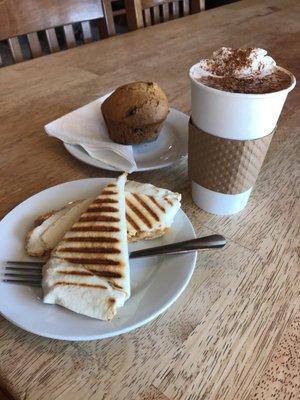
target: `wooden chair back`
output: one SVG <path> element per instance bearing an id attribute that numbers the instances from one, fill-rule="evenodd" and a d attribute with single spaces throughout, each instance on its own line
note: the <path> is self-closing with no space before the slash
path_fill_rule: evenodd
<path id="1" fill-rule="evenodd" d="M 132 30 L 166 21 L 184 16 L 205 10 L 205 0 L 125 0 L 125 5 L 129 30 L 130 29 Z"/>
<path id="2" fill-rule="evenodd" d="M 105 27 L 104 28 L 105 32 L 104 36 L 111 36 L 116 34 L 115 19 L 117 17 L 126 14 L 126 10 L 124 6 L 122 7 L 118 7 L 118 9 L 114 9 L 114 4 L 118 3 L 119 2 L 120 4 L 120 0 L 102 0 L 103 10 L 106 23 Z"/>
<path id="3" fill-rule="evenodd" d="M 31 53 L 32 57 L 37 57 L 44 54 L 37 31 L 45 31 L 46 37 L 50 52 L 54 52 L 60 50 L 55 28 L 62 26 L 65 38 L 67 49 L 76 46 L 76 42 L 72 23 L 81 22 L 82 33 L 84 44 L 93 41 L 90 23 L 89 21 L 94 19 L 103 18 L 103 13 L 101 0 L 22 0 L 18 1 L 10 0 L 0 0 L 0 41 L 7 39 L 11 52 L 13 58 L 15 62 L 24 61 L 24 55 L 18 37 L 22 35 L 26 35 Z M 105 35 L 109 30 L 102 29 Z"/>

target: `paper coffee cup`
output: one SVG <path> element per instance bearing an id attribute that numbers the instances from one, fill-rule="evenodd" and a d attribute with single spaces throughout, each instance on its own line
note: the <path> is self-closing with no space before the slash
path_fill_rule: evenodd
<path id="1" fill-rule="evenodd" d="M 288 94 L 295 87 L 296 79 L 287 69 L 279 68 L 291 76 L 291 85 L 287 88 L 276 92 L 261 94 L 232 93 L 209 87 L 200 82 L 194 78 L 195 65 L 190 70 L 190 76 L 192 84 L 192 121 L 194 125 L 201 130 L 209 134 L 220 138 L 236 140 L 252 140 L 262 138 L 270 134 L 276 128 L 277 122 Z M 240 211 L 246 206 L 252 190 L 252 186 L 242 193 L 233 194 L 223 193 L 214 191 L 200 185 L 192 180 L 192 196 L 195 203 L 204 210 L 219 215 L 229 215 Z"/>

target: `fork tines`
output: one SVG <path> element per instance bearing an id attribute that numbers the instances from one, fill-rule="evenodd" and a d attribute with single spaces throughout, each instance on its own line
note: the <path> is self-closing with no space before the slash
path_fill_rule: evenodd
<path id="1" fill-rule="evenodd" d="M 2 281 L 8 283 L 14 283 L 36 285 L 40 285 L 42 278 L 42 270 L 43 262 L 11 261 L 7 261 L 4 267 L 4 271 Z"/>
<path id="2" fill-rule="evenodd" d="M 32 261 L 6 261 L 6 264 L 9 265 L 25 266 L 41 268 L 45 263 L 46 262 Z"/>

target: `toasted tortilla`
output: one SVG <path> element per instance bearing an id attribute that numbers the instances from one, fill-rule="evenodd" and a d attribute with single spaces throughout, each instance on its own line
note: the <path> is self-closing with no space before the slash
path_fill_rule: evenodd
<path id="1" fill-rule="evenodd" d="M 73 311 L 92 317 L 104 320 L 110 320 L 116 313 L 118 308 L 124 305 L 125 300 L 130 297 L 130 276 L 128 254 L 126 217 L 125 212 L 125 196 L 124 187 L 127 175 L 123 174 L 113 183 L 107 185 L 96 199 L 91 202 L 79 218 L 65 234 L 62 239 L 52 252 L 50 259 L 43 269 L 44 303 L 58 304 Z"/>
<path id="2" fill-rule="evenodd" d="M 176 214 L 181 206 L 181 195 L 165 189 L 158 188 L 150 184 L 143 184 L 132 181 L 128 181 L 125 186 L 126 206 L 127 232 L 129 242 L 141 240 L 150 240 L 164 235 L 171 226 Z M 47 255 L 58 243 L 64 234 L 72 225 L 80 213 L 80 209 L 85 209 L 92 200 L 81 200 L 73 203 L 73 205 L 69 205 L 62 209 L 47 215 L 40 218 L 40 226 L 36 223 L 34 228 L 28 234 L 26 247 L 27 253 L 31 256 L 37 256 L 41 257 Z"/>

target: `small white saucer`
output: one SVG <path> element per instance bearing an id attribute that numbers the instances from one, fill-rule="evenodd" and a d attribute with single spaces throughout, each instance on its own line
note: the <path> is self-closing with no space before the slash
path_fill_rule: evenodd
<path id="1" fill-rule="evenodd" d="M 188 148 L 188 125 L 189 117 L 185 114 L 173 108 L 171 108 L 168 116 L 164 124 L 157 140 L 151 143 L 133 146 L 134 159 L 135 159 L 137 166 L 137 171 L 146 171 L 163 168 L 171 165 L 179 161 L 187 156 Z M 113 171 L 118 171 L 120 170 L 91 157 L 81 146 L 64 143 L 64 145 L 68 152 L 81 161 L 90 165 L 100 168 Z"/>

